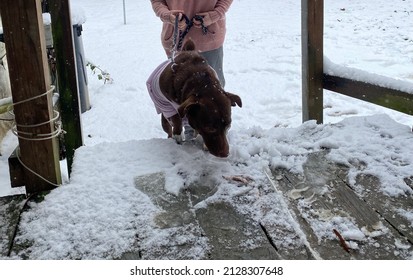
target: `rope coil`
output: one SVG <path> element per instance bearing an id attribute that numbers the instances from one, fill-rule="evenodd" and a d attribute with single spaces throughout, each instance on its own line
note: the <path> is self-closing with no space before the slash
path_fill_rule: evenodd
<path id="1" fill-rule="evenodd" d="M 59 120 L 60 114 L 57 110 L 53 110 L 54 117 L 47 121 L 41 123 L 33 124 L 27 125 L 29 124 L 16 124 L 14 120 L 14 126 L 11 129 L 12 133 L 21 139 L 29 141 L 40 141 L 49 140 L 57 137 L 65 131 L 62 129 L 61 122 L 57 120 Z M 35 128 L 51 123 L 49 124 L 56 123 L 56 129 L 50 133 L 36 133 L 21 131 L 17 129 L 17 126 L 24 128 Z M 26 103 L 42 97 L 53 93 L 55 86 L 51 85 L 50 89 L 44 93 L 14 103 L 10 106 L 14 106 Z"/>
<path id="2" fill-rule="evenodd" d="M 44 122 L 33 124 L 16 124 L 15 119 L 14 120 L 14 124 L 10 131 L 20 139 L 28 141 L 41 141 L 53 139 L 58 137 L 65 132 L 62 128 L 62 124 L 60 120 L 60 114 L 57 110 L 53 110 L 53 117 L 49 120 Z M 36 133 L 21 131 L 17 129 L 17 125 L 21 128 L 36 128 L 47 124 L 54 124 L 56 129 L 49 133 Z M 36 172 L 26 164 L 23 162 L 20 156 L 20 149 L 19 146 L 16 154 L 18 160 L 23 167 L 30 172 L 42 180 L 51 185 L 57 187 L 60 185 L 51 182 Z M 55 88 L 52 84 L 50 89 L 44 93 L 14 103 L 10 105 L 10 107 L 26 103 L 42 97 L 53 93 Z M 10 112 L 9 113 L 14 117 L 14 113 Z"/>
<path id="3" fill-rule="evenodd" d="M 41 126 L 46 124 L 55 122 L 56 126 L 56 130 L 50 133 L 39 133 L 25 132 L 17 130 L 17 125 L 15 124 L 11 129 L 12 133 L 18 137 L 18 138 L 29 141 L 40 141 L 49 140 L 57 137 L 61 134 L 65 132 L 64 131 L 61 126 L 61 122 L 56 120 L 60 119 L 60 115 L 58 111 L 54 110 L 55 117 L 54 117 L 50 120 L 42 123 L 31 125 L 19 125 L 19 126 L 27 128 L 33 128 Z M 30 136 L 31 137 L 26 137 L 26 136 Z"/>

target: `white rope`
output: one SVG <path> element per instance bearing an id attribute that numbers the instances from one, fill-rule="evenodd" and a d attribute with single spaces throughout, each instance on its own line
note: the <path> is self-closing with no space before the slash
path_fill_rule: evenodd
<path id="1" fill-rule="evenodd" d="M 61 185 L 57 184 L 56 184 L 48 180 L 39 174 L 34 171 L 25 164 L 24 164 L 19 155 L 20 153 L 20 147 L 18 147 L 16 152 L 16 156 L 21 165 L 30 172 L 42 180 L 49 184 L 53 186 L 58 187 Z"/>
<path id="2" fill-rule="evenodd" d="M 14 117 L 10 118 L 5 118 L 1 117 L 0 120 L 0 121 L 9 122 L 14 122 Z M 8 111 L 7 114 L 10 114 Z"/>
<path id="3" fill-rule="evenodd" d="M 41 126 L 50 123 L 55 123 L 57 126 L 55 130 L 50 133 L 38 133 L 19 131 L 16 124 L 11 128 L 12 133 L 18 137 L 18 138 L 29 141 L 40 141 L 49 140 L 57 137 L 61 134 L 65 132 L 62 128 L 61 126 L 61 122 L 56 120 L 60 119 L 60 115 L 58 111 L 54 110 L 53 111 L 55 115 L 53 118 L 48 121 L 42 123 L 31 125 L 17 125 L 26 128 L 33 128 Z M 31 136 L 29 137 L 24 137 L 26 136 Z"/>
<path id="4" fill-rule="evenodd" d="M 29 124 L 15 124 L 10 131 L 20 139 L 31 141 L 40 141 L 49 140 L 57 137 L 64 132 L 61 126 L 61 122 L 57 120 L 60 118 L 60 114 L 57 110 L 53 110 L 54 117 L 47 121 L 40 123 L 28 125 Z M 24 128 L 35 128 L 44 125 L 53 123 L 57 126 L 55 130 L 50 133 L 36 133 L 20 131 L 17 128 L 17 126 Z M 30 172 L 45 182 L 53 186 L 57 187 L 60 185 L 51 182 L 33 170 L 25 164 L 19 156 L 20 152 L 20 147 L 18 147 L 16 154 L 18 160 L 23 167 Z M 51 85 L 50 89 L 44 93 L 30 98 L 13 103 L 12 106 L 20 105 L 39 98 L 50 94 L 54 92 L 55 86 Z M 14 116 L 12 112 L 9 113 Z"/>
<path id="5" fill-rule="evenodd" d="M 54 114 L 54 117 L 47 121 L 40 123 L 28 125 L 26 124 L 15 124 L 11 129 L 12 133 L 21 139 L 29 141 L 41 141 L 53 139 L 58 137 L 61 133 L 65 133 L 62 129 L 61 124 L 58 120 L 60 118 L 60 114 L 57 110 L 53 110 Z M 26 132 L 18 130 L 16 126 L 23 128 L 36 128 L 47 124 L 51 124 L 53 123 L 57 124 L 56 130 L 55 130 L 50 133 L 38 133 Z M 16 106 L 36 99 L 47 95 L 53 93 L 55 86 L 51 85 L 50 89 L 44 93 L 30 98 L 13 103 L 12 106 Z M 12 113 L 9 114 L 13 115 Z"/>
<path id="6" fill-rule="evenodd" d="M 49 90 L 44 93 L 41 94 L 27 99 L 16 102 L 12 104 L 13 106 L 22 104 L 36 99 L 44 96 L 49 94 L 53 92 L 55 88 L 55 86 L 51 85 Z"/>
<path id="7" fill-rule="evenodd" d="M 61 134 L 65 132 L 62 128 L 61 126 L 61 122 L 56 122 L 57 126 L 55 130 L 53 132 L 49 133 L 37 133 L 18 131 L 16 125 L 14 125 L 11 129 L 12 133 L 18 137 L 18 138 L 29 141 L 40 141 L 49 140 L 55 138 L 56 138 Z M 59 118 L 59 114 L 55 109 L 54 112 L 57 115 L 49 121 L 40 124 L 30 125 L 26 125 L 22 127 L 38 127 L 38 126 L 54 122 L 55 121 Z M 24 137 L 27 136 L 29 137 Z"/>
<path id="8" fill-rule="evenodd" d="M 18 124 L 19 127 L 29 128 L 33 128 L 41 126 L 46 124 L 51 123 L 58 120 L 60 117 L 60 113 L 58 111 L 54 110 L 53 110 L 55 117 L 54 117 L 48 121 L 46 121 L 42 123 L 30 125 L 26 125 Z"/>

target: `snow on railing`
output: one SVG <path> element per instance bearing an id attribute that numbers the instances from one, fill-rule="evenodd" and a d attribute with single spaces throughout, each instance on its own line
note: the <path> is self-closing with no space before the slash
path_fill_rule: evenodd
<path id="1" fill-rule="evenodd" d="M 331 76 L 335 76 L 348 79 L 366 83 L 379 86 L 385 88 L 393 89 L 411 94 L 413 94 L 413 83 L 404 80 L 396 79 L 373 73 L 362 70 L 333 63 L 330 59 L 324 56 L 323 69 L 324 67 L 324 73 Z"/>

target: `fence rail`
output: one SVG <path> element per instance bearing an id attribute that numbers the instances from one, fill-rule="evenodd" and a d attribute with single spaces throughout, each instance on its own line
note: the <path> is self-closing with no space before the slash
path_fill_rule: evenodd
<path id="1" fill-rule="evenodd" d="M 323 123 L 323 89 L 325 89 L 392 109 L 411 115 L 413 115 L 413 84 L 411 90 L 405 91 L 383 86 L 375 85 L 367 81 L 358 81 L 348 78 L 331 75 L 326 73 L 323 64 L 323 42 L 324 20 L 324 0 L 302 0 L 301 4 L 302 16 L 302 82 L 303 96 L 302 100 L 303 114 L 303 121 L 314 119 L 319 123 Z"/>

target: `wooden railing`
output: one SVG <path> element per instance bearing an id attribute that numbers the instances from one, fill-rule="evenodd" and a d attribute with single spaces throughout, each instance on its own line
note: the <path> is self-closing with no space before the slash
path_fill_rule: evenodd
<path id="1" fill-rule="evenodd" d="M 324 60 L 323 47 L 324 15 L 324 0 L 302 0 L 301 4 L 302 16 L 302 87 L 303 93 L 302 97 L 303 117 L 303 121 L 312 120 L 316 120 L 318 124 L 323 122 L 323 89 L 334 91 L 349 96 L 392 109 L 408 114 L 413 115 L 413 86 L 405 91 L 394 88 L 372 84 L 367 81 L 358 81 L 348 78 L 327 74 L 323 65 Z"/>

